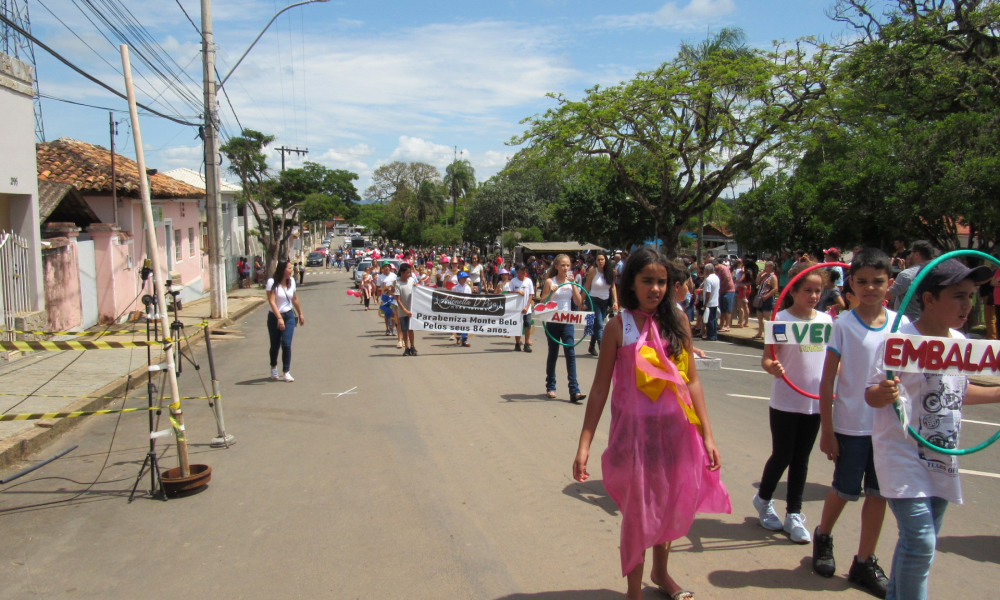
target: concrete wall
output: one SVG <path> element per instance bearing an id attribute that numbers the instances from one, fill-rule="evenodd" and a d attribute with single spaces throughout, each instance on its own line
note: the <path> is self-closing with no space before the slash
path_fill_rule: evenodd
<path id="1" fill-rule="evenodd" d="M 0 114 L 2 118 L 0 125 L 0 203 L 0 212 L 7 228 L 25 238 L 33 248 L 28 271 L 32 276 L 29 286 L 32 307 L 34 311 L 44 310 L 44 288 L 42 271 L 41 238 L 38 205 L 37 174 L 33 106 L 33 69 L 24 63 L 4 54 L 0 54 Z"/>
<path id="2" fill-rule="evenodd" d="M 82 322 L 81 293 L 79 279 L 79 272 L 77 246 L 66 238 L 57 237 L 48 239 L 52 246 L 42 251 L 44 273 L 46 306 L 48 310 L 48 331 L 66 331 L 80 326 Z"/>

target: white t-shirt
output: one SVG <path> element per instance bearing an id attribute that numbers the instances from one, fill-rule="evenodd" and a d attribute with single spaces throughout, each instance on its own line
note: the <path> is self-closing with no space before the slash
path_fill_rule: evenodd
<path id="1" fill-rule="evenodd" d="M 279 314 L 283 314 L 286 312 L 293 310 L 293 306 L 292 299 L 294 298 L 296 289 L 296 283 L 294 278 L 290 278 L 290 287 L 287 288 L 279 284 L 275 290 L 275 302 L 277 306 Z M 271 291 L 274 286 L 274 278 L 269 278 L 266 284 L 266 291 Z"/>
<path id="2" fill-rule="evenodd" d="M 839 434 L 854 436 L 871 436 L 874 409 L 865 402 L 865 391 L 872 364 L 881 360 L 878 353 L 896 316 L 895 312 L 885 309 L 886 322 L 875 330 L 864 323 L 854 310 L 843 312 L 834 324 L 828 349 L 840 356 L 840 370 L 837 380 L 833 412 L 834 430 Z M 904 323 L 908 323 L 904 316 Z"/>
<path id="3" fill-rule="evenodd" d="M 504 293 L 510 293 L 511 291 L 511 281 L 509 280 L 507 281 L 502 283 L 501 287 L 501 291 Z"/>
<path id="4" fill-rule="evenodd" d="M 451 291 L 456 293 L 467 294 L 472 294 L 472 290 L 471 286 L 467 284 L 460 284 L 453 287 Z"/>
<path id="5" fill-rule="evenodd" d="M 592 297 L 608 300 L 610 297 L 610 283 L 607 282 L 602 272 L 598 270 L 591 282 L 591 288 L 589 292 Z"/>
<path id="6" fill-rule="evenodd" d="M 397 275 L 391 272 L 388 274 L 379 274 L 376 281 L 379 288 L 387 287 L 391 288 L 395 283 L 397 279 Z"/>
<path id="7" fill-rule="evenodd" d="M 467 269 L 467 271 L 473 284 L 480 284 L 483 267 L 480 263 L 480 265 L 470 266 Z"/>
<path id="8" fill-rule="evenodd" d="M 534 285 L 529 276 L 524 279 L 513 278 L 509 283 L 511 293 L 520 293 L 524 295 L 525 299 L 525 313 L 529 308 L 531 299 L 534 294 Z"/>
<path id="9" fill-rule="evenodd" d="M 718 276 L 714 272 L 705 278 L 703 285 L 703 292 L 707 307 L 718 307 L 719 303 L 720 281 Z"/>
<path id="10" fill-rule="evenodd" d="M 573 286 L 569 285 L 565 285 L 559 287 L 558 277 L 552 278 L 552 286 L 551 295 L 549 300 L 558 304 L 557 309 L 561 311 L 567 311 L 572 310 L 573 292 Z M 565 281 L 561 283 L 567 283 Z"/>
<path id="11" fill-rule="evenodd" d="M 873 410 L 873 454 L 881 495 L 892 499 L 940 497 L 957 504 L 963 503 L 957 456 L 938 454 L 919 445 L 909 434 L 897 416 L 893 405 Z M 905 406 L 909 415 L 909 424 L 923 437 L 942 447 L 958 447 L 964 398 L 968 384 L 968 377 L 961 375 L 928 375 L 916 373 L 893 373 L 901 379 L 900 404 Z M 876 385 L 887 378 L 880 358 L 874 362 L 868 380 L 868 386 Z M 899 334 L 922 335 L 911 322 L 899 328 Z M 949 337 L 964 339 L 964 334 L 952 329 Z M 880 357 L 884 351 L 881 347 L 877 353 Z"/>
<path id="12" fill-rule="evenodd" d="M 818 396 L 827 347 L 821 344 L 783 344 L 774 346 L 778 360 L 783 366 L 786 375 L 798 388 Z M 790 387 L 781 377 L 773 379 L 770 406 L 781 411 L 805 414 L 820 414 L 819 400 L 806 397 Z M 786 309 L 776 315 L 775 321 L 832 324 L 832 318 L 826 313 L 817 312 L 813 320 L 803 320 L 792 315 Z"/>

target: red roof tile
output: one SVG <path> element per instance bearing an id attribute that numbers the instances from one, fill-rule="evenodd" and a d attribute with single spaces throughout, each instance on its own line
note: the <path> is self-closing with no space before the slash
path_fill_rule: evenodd
<path id="1" fill-rule="evenodd" d="M 85 195 L 111 194 L 111 155 L 109 150 L 103 147 L 64 137 L 54 141 L 36 144 L 36 152 L 38 176 L 40 180 L 71 184 Z M 203 198 L 206 191 L 160 173 L 151 177 L 151 197 L 159 199 L 179 198 L 186 199 Z M 115 157 L 115 172 L 117 189 L 119 196 L 136 198 L 140 197 L 137 163 L 117 153 Z"/>

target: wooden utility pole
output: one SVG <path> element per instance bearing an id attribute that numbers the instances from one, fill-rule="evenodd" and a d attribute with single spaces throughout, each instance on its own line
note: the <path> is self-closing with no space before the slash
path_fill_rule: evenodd
<path id="1" fill-rule="evenodd" d="M 220 193 L 219 152 L 217 121 L 217 89 L 215 77 L 215 50 L 213 33 L 211 0 L 201 0 L 204 110 L 204 148 L 206 203 L 206 223 L 208 230 L 208 239 L 209 275 L 211 314 L 212 318 L 228 319 L 228 287 L 223 249 L 223 231 Z"/>
<path id="2" fill-rule="evenodd" d="M 132 127 L 136 151 L 136 158 L 144 218 L 146 230 L 147 252 L 152 264 L 154 289 L 157 302 L 157 315 L 164 339 L 171 339 L 164 285 L 168 274 L 162 269 L 158 249 L 152 209 L 149 182 L 146 176 L 145 162 L 127 45 L 121 44 L 120 49 Z M 164 348 L 167 377 L 171 395 L 170 419 L 176 439 L 180 473 L 180 477 L 188 477 L 190 473 L 186 437 L 179 395 L 172 344 L 166 344 Z"/>

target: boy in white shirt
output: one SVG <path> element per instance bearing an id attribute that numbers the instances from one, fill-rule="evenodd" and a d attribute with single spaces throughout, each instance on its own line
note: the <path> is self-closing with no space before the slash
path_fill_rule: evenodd
<path id="1" fill-rule="evenodd" d="M 850 281 L 859 298 L 858 307 L 841 315 L 834 324 L 827 349 L 819 395 L 821 420 L 820 450 L 835 463 L 833 482 L 825 500 L 822 519 L 813 536 L 813 568 L 820 575 L 831 578 L 836 571 L 832 531 L 847 503 L 859 500 L 863 488 L 866 495 L 862 510 L 859 548 L 849 570 L 849 580 L 865 587 L 878 598 L 885 598 L 887 579 L 875 555 L 886 509 L 886 500 L 880 495 L 872 446 L 872 427 L 873 409 L 865 403 L 866 382 L 871 365 L 879 360 L 878 352 L 897 314 L 882 307 L 882 303 L 889 287 L 891 258 L 878 248 L 866 248 L 853 256 L 849 272 Z"/>
<path id="2" fill-rule="evenodd" d="M 532 322 L 532 306 L 531 301 L 534 295 L 534 285 L 528 274 L 528 270 L 525 264 L 519 262 L 515 267 L 516 278 L 510 281 L 510 292 L 524 296 L 524 307 L 522 311 L 523 317 L 524 352 L 532 352 L 530 341 Z M 515 336 L 515 351 L 521 351 L 521 336 Z"/>
<path id="3" fill-rule="evenodd" d="M 958 448 L 963 406 L 1000 402 L 1000 388 L 987 388 L 971 384 L 966 376 L 916 373 L 901 373 L 887 381 L 881 350 L 870 372 L 865 400 L 873 409 L 873 439 L 874 459 L 881 490 L 897 520 L 899 537 L 894 553 L 886 598 L 890 600 L 926 600 L 929 574 L 944 513 L 949 503 L 963 503 L 957 456 L 933 452 L 913 439 L 892 406 L 899 400 L 902 414 L 909 415 L 908 424 L 925 439 L 943 439 L 939 447 Z M 952 258 L 939 264 L 921 280 L 914 297 L 922 309 L 919 319 L 898 329 L 900 334 L 965 339 L 960 331 L 972 310 L 977 285 L 990 278 L 992 269 L 984 266 L 969 268 Z"/>
<path id="4" fill-rule="evenodd" d="M 464 271 L 460 271 L 457 276 L 458 284 L 451 289 L 452 293 L 467 294 L 472 294 L 473 292 L 472 288 L 469 284 L 469 274 Z M 468 333 L 462 333 L 456 344 L 463 347 L 469 347 L 468 338 Z"/>

